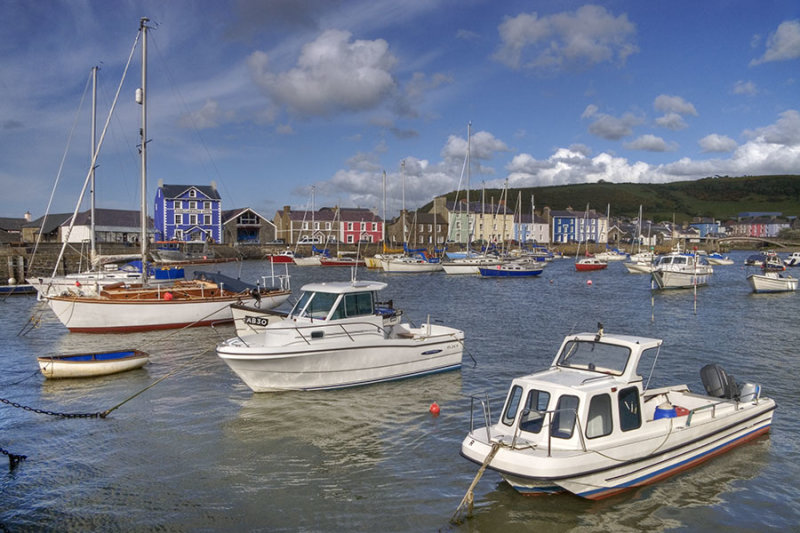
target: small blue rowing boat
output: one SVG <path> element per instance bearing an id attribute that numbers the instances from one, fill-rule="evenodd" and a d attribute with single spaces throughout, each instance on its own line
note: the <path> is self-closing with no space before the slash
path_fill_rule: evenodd
<path id="1" fill-rule="evenodd" d="M 545 263 L 537 262 L 512 262 L 508 263 L 503 263 L 496 265 L 478 267 L 481 277 L 531 277 L 540 275 L 543 271 Z"/>

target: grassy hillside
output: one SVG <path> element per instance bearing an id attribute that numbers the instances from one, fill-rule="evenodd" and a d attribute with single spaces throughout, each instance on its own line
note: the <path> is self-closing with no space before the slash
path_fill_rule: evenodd
<path id="1" fill-rule="evenodd" d="M 509 209 L 516 205 L 518 192 L 522 193 L 523 212 L 530 212 L 531 195 L 534 195 L 537 212 L 546 206 L 556 210 L 564 209 L 569 206 L 577 210 L 583 210 L 587 204 L 599 212 L 604 212 L 610 203 L 612 216 L 636 217 L 642 205 L 644 217 L 653 220 L 672 220 L 673 214 L 677 222 L 689 221 L 696 216 L 711 217 L 722 220 L 735 217 L 737 213 L 758 211 L 781 212 L 785 215 L 800 215 L 800 175 L 782 175 L 780 176 L 716 177 L 699 180 L 656 184 L 612 183 L 605 182 L 545 187 L 538 187 L 509 190 Z M 500 189 L 485 189 L 487 208 L 493 197 L 496 206 L 502 192 Z M 471 191 L 471 201 L 480 200 L 481 190 Z M 447 195 L 449 200 L 454 200 L 454 192 Z"/>

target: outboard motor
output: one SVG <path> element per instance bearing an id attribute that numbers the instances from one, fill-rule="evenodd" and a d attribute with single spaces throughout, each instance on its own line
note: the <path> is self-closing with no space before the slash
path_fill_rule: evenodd
<path id="1" fill-rule="evenodd" d="M 710 364 L 703 367 L 700 372 L 702 382 L 708 395 L 714 397 L 718 398 L 739 400 L 739 390 L 733 377 L 727 374 L 722 367 L 716 364 Z"/>

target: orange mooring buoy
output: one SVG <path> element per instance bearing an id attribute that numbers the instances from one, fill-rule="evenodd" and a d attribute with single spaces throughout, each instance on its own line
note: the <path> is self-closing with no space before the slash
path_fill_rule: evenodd
<path id="1" fill-rule="evenodd" d="M 439 405 L 435 402 L 433 402 L 429 408 L 429 412 L 434 416 L 438 416 L 440 413 L 440 409 Z"/>

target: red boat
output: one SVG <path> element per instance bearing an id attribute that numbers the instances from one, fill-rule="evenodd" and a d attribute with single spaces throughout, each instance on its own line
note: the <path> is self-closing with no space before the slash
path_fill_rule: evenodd
<path id="1" fill-rule="evenodd" d="M 579 260 L 575 263 L 575 267 L 577 271 L 592 271 L 599 270 L 607 268 L 608 263 L 594 257 L 586 257 Z"/>
<path id="2" fill-rule="evenodd" d="M 271 254 L 266 256 L 266 259 L 273 263 L 294 263 L 294 252 L 290 250 L 286 250 L 278 254 Z"/>

